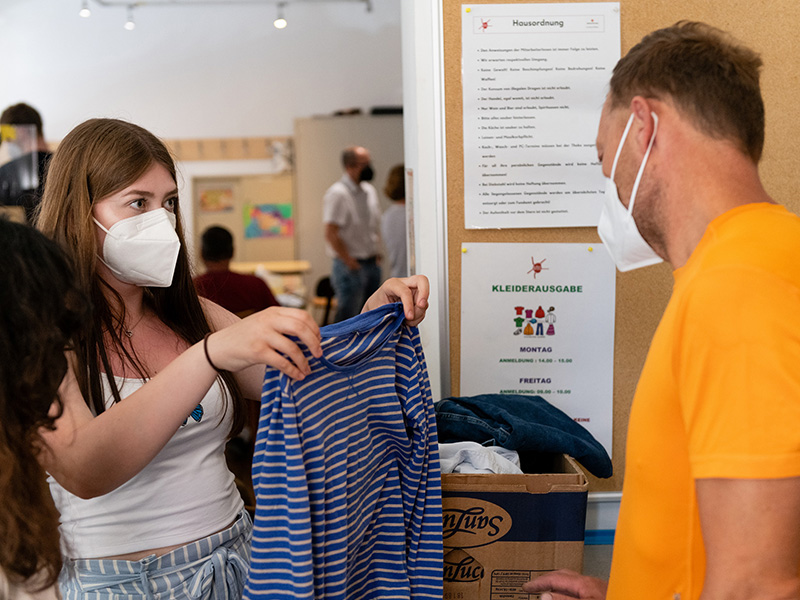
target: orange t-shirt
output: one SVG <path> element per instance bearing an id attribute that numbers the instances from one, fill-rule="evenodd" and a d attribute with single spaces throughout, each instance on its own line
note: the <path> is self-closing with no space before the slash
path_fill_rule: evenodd
<path id="1" fill-rule="evenodd" d="M 674 272 L 675 283 L 672 297 L 655 334 L 635 393 L 628 429 L 625 479 L 616 536 L 608 598 L 615 600 L 693 600 L 700 597 L 705 575 L 705 555 L 696 502 L 694 479 L 702 478 L 779 478 L 800 476 L 800 219 L 780 205 L 759 204 L 741 206 L 714 219 L 686 264 Z"/>

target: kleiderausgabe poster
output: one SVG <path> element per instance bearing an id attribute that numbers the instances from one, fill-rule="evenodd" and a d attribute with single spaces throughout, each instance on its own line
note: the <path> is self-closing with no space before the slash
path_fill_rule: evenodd
<path id="1" fill-rule="evenodd" d="M 587 428 L 611 455 L 613 424 L 613 360 L 614 354 L 615 266 L 602 244 L 566 243 L 466 243 L 462 245 L 461 360 L 460 394 L 464 396 L 491 393 L 539 395 Z"/>

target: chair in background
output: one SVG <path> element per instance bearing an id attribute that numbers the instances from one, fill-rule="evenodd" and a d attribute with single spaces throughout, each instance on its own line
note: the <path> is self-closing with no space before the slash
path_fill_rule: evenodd
<path id="1" fill-rule="evenodd" d="M 315 311 L 315 316 L 318 311 L 323 311 L 323 316 L 321 320 L 316 316 L 319 326 L 324 326 L 328 324 L 333 310 L 336 306 L 335 294 L 329 276 L 325 276 L 318 281 L 315 290 L 315 294 L 312 300 L 312 305 Z"/>

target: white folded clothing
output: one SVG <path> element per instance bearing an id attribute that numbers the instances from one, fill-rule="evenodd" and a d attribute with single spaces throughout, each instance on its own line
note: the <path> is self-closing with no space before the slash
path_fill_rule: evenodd
<path id="1" fill-rule="evenodd" d="M 448 443 L 439 444 L 440 469 L 442 473 L 522 474 L 518 452 L 497 446 L 483 446 L 475 442 L 465 441 L 464 442 Z"/>

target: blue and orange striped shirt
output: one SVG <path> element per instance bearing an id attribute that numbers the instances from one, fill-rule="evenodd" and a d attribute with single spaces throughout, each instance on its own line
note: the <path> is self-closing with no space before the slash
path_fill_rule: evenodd
<path id="1" fill-rule="evenodd" d="M 244 598 L 343 600 L 442 598 L 442 525 L 441 494 L 435 414 L 418 330 L 404 325 L 402 306 L 395 303 L 322 329 L 323 358 L 315 359 L 304 349 L 313 373 L 302 381 L 294 381 L 271 367 L 266 372 L 253 466 L 253 479 L 257 502 L 251 560 Z"/>

